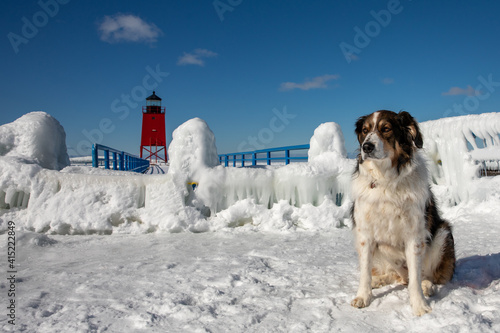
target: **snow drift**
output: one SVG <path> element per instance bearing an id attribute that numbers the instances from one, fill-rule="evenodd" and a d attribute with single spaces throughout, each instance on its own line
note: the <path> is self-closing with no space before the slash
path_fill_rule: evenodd
<path id="1" fill-rule="evenodd" d="M 32 161 L 44 168 L 56 170 L 60 170 L 70 164 L 65 141 L 66 135 L 64 129 L 56 119 L 44 112 L 32 112 L 23 116 L 12 123 L 0 126 L 0 156 L 15 157 Z"/>

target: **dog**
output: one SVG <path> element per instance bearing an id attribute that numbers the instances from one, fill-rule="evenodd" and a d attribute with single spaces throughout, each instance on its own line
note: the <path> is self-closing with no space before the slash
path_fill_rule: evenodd
<path id="1" fill-rule="evenodd" d="M 353 205 L 351 211 L 355 244 L 359 256 L 360 280 L 358 291 L 351 305 L 357 308 L 363 308 L 369 305 L 373 296 L 371 289 L 394 283 L 408 284 L 410 303 L 415 315 L 419 316 L 432 311 L 425 298 L 431 296 L 436 292 L 436 284 L 444 284 L 451 280 L 455 267 L 454 241 L 450 224 L 440 217 L 430 186 L 426 161 L 421 151 L 423 140 L 417 121 L 406 111 L 397 113 L 385 110 L 381 110 L 359 118 L 355 125 L 355 130 L 360 146 L 360 150 L 352 181 Z"/>

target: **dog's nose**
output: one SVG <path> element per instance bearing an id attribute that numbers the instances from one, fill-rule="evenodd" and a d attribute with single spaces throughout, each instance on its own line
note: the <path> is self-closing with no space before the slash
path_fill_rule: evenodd
<path id="1" fill-rule="evenodd" d="M 367 153 L 371 153 L 375 148 L 375 146 L 374 144 L 370 142 L 367 142 L 362 145 L 363 152 L 369 154 Z"/>

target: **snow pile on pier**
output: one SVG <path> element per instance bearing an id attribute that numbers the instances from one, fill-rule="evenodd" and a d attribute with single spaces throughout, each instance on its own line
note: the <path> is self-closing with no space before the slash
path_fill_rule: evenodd
<path id="1" fill-rule="evenodd" d="M 23 116 L 12 123 L 0 126 L 0 156 L 13 157 L 23 159 L 27 162 L 34 162 L 44 168 L 56 170 L 60 170 L 70 164 L 65 141 L 66 136 L 64 129 L 56 119 L 44 112 L 32 112 Z"/>

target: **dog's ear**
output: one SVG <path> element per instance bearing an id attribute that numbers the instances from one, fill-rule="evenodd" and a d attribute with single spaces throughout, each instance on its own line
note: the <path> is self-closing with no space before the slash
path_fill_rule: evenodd
<path id="1" fill-rule="evenodd" d="M 423 139 L 417 122 L 409 113 L 405 111 L 401 111 L 398 115 L 398 120 L 409 136 L 414 143 L 417 148 L 423 148 Z"/>
<path id="2" fill-rule="evenodd" d="M 360 140 L 360 134 L 362 133 L 363 125 L 366 120 L 368 116 L 363 116 L 359 118 L 358 119 L 355 125 L 355 132 L 357 136 L 359 142 Z"/>

